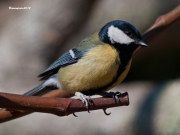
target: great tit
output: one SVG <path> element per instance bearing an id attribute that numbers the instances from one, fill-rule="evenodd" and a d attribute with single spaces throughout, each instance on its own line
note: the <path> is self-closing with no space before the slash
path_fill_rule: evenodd
<path id="1" fill-rule="evenodd" d="M 139 46 L 147 47 L 148 45 L 142 41 L 141 36 L 139 32 L 134 26 L 127 22 L 119 20 L 115 20 L 108 23 L 98 31 L 83 40 L 77 45 L 64 54 L 47 68 L 47 69 L 38 76 L 43 81 L 40 85 L 26 93 L 23 95 L 32 95 L 36 96 L 41 94 L 47 91 L 55 89 L 59 89 L 70 92 L 80 97 L 81 101 L 85 103 L 86 107 L 88 107 L 88 101 L 87 103 L 88 96 L 96 94 L 110 89 L 118 84 L 123 81 L 127 74 L 130 68 L 131 63 L 131 59 L 133 51 Z"/>

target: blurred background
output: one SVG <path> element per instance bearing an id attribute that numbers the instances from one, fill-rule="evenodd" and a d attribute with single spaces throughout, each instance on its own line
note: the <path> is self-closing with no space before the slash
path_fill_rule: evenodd
<path id="1" fill-rule="evenodd" d="M 17 1 L 9 0 L 0 0 L 0 74 L 0 91 L 3 92 L 22 94 L 26 92 L 39 84 L 37 76 L 63 53 L 71 48 L 84 38 L 98 30 L 109 21 L 116 20 L 124 20 L 132 24 L 142 33 L 149 28 L 158 17 L 168 12 L 180 4 L 179 0 L 126 0 L 91 0 L 87 1 L 81 0 L 22 0 Z M 111 116 L 105 116 L 102 110 L 93 111 L 90 113 L 84 112 L 75 114 L 79 116 L 77 118 L 73 116 L 61 117 L 48 114 L 36 113 L 4 123 L 0 125 L 0 135 L 17 135 L 21 134 L 28 135 L 47 135 L 51 134 L 58 135 L 82 135 L 80 134 L 92 135 L 176 135 L 180 134 L 180 78 L 180 42 L 179 38 L 180 32 L 180 20 L 165 30 L 156 40 L 151 42 L 150 47 L 143 50 L 134 59 L 130 72 L 124 82 L 112 90 L 124 92 L 128 91 L 130 98 L 130 105 L 126 107 L 120 107 L 107 109 L 107 112 L 111 112 Z M 9 9 L 9 7 L 31 7 L 31 9 L 18 10 L 14 9 Z"/>

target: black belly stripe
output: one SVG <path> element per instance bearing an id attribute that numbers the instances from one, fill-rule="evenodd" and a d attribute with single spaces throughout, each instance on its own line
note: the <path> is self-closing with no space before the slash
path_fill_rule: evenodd
<path id="1" fill-rule="evenodd" d="M 111 82 L 104 86 L 96 88 L 88 89 L 90 90 L 85 90 L 80 93 L 82 93 L 86 95 L 93 95 L 101 92 L 105 90 L 109 87 L 110 87 L 115 83 L 116 83 L 121 74 L 123 73 L 126 68 L 126 67 L 130 60 L 133 52 L 138 46 L 134 44 L 127 45 L 123 45 L 115 44 L 117 45 L 113 45 L 113 46 L 117 51 L 118 52 L 121 63 L 119 66 L 119 68 L 118 68 L 116 76 L 113 78 Z"/>
<path id="2" fill-rule="evenodd" d="M 117 71 L 117 74 L 116 75 L 111 82 L 104 86 L 97 88 L 95 88 L 87 90 L 80 92 L 86 95 L 93 95 L 99 93 L 103 91 L 114 84 L 118 79 L 120 75 L 124 72 L 125 68 L 123 65 L 120 65 Z"/>

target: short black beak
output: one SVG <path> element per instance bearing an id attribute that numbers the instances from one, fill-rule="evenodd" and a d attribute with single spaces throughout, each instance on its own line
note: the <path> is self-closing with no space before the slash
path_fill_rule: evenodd
<path id="1" fill-rule="evenodd" d="M 144 47 L 148 47 L 148 45 L 141 40 L 137 42 L 138 45 Z"/>

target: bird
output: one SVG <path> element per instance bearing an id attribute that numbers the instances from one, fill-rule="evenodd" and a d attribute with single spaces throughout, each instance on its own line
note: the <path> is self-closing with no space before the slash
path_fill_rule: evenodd
<path id="1" fill-rule="evenodd" d="M 114 20 L 106 24 L 98 31 L 79 42 L 76 46 L 72 48 L 61 56 L 44 71 L 39 75 L 41 81 L 43 81 L 40 85 L 29 91 L 23 95 L 37 96 L 54 89 L 60 89 L 71 93 L 79 97 L 79 98 L 84 104 L 87 109 L 88 107 L 88 100 L 91 100 L 90 96 L 109 90 L 117 85 L 122 82 L 127 75 L 129 71 L 131 65 L 132 59 L 132 55 L 138 46 L 146 47 L 148 46 L 142 39 L 140 32 L 131 24 L 125 21 L 119 20 Z"/>

